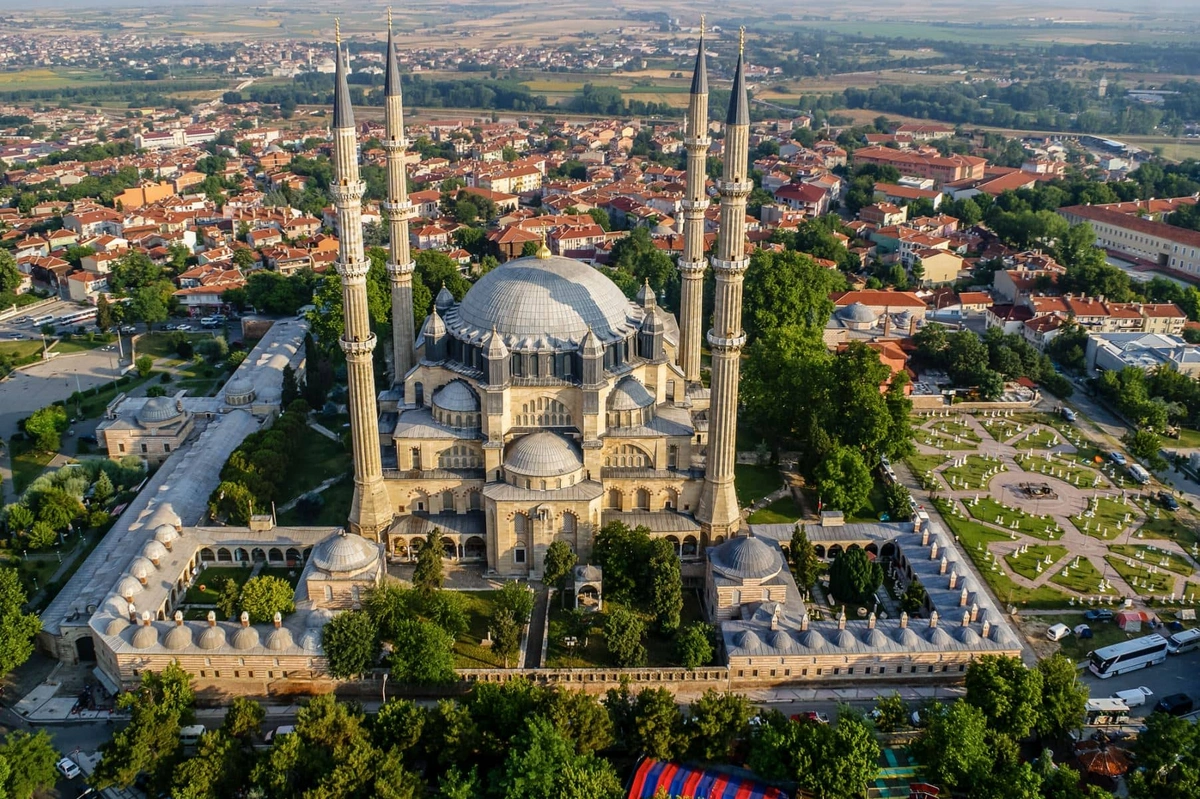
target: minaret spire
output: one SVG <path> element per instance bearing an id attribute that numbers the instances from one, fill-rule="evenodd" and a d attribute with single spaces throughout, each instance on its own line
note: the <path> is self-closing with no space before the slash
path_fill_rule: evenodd
<path id="1" fill-rule="evenodd" d="M 402 386 L 406 375 L 414 364 L 414 343 L 415 337 L 412 292 L 412 276 L 415 265 L 411 257 L 409 237 L 409 221 L 414 214 L 407 194 L 406 161 L 407 142 L 404 129 L 402 91 L 389 6 L 387 50 L 385 61 L 385 140 L 382 144 L 386 157 L 388 194 L 382 208 L 389 225 L 390 248 L 387 266 L 392 298 L 393 369 L 392 385 Z"/>
<path id="2" fill-rule="evenodd" d="M 687 154 L 686 181 L 686 194 L 682 205 L 684 217 L 684 250 L 678 264 L 681 275 L 680 332 L 679 363 L 688 384 L 700 383 L 700 363 L 703 293 L 703 280 L 706 264 L 704 253 L 704 224 L 705 212 L 709 204 L 705 190 L 707 153 L 712 140 L 708 136 L 708 87 L 704 41 L 704 19 L 702 15 L 700 38 L 691 88 L 684 142 Z"/>
<path id="3" fill-rule="evenodd" d="M 712 356 L 712 368 L 709 434 L 705 484 L 696 516 L 708 537 L 735 534 L 742 524 L 734 486 L 738 389 L 740 374 L 740 357 L 746 338 L 742 328 L 742 298 L 744 274 L 749 264 L 745 251 L 745 213 L 747 198 L 753 187 L 749 174 L 749 121 L 744 70 L 744 37 L 739 37 L 739 55 L 726 119 L 723 172 L 718 187 L 721 197 L 718 251 L 712 262 L 716 280 L 714 323 L 707 336 Z"/>
<path id="4" fill-rule="evenodd" d="M 339 343 L 346 357 L 355 487 L 349 521 L 350 530 L 376 540 L 385 534 L 392 518 L 388 496 L 383 482 L 372 354 L 377 342 L 370 328 L 366 287 L 366 278 L 370 263 L 364 256 L 362 228 L 361 200 L 366 188 L 359 175 L 357 142 L 338 25 L 337 36 L 333 134 L 334 178 L 330 191 L 338 216 L 339 248 L 336 268 L 341 278 L 345 329 Z"/>

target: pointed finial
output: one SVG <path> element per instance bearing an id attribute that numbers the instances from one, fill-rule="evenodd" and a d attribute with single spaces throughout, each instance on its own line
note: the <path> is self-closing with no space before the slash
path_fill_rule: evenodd
<path id="1" fill-rule="evenodd" d="M 549 259 L 552 255 L 552 253 L 547 245 L 546 232 L 545 226 L 540 227 L 540 245 L 535 256 L 539 259 L 544 260 Z"/>
<path id="2" fill-rule="evenodd" d="M 392 8 L 389 6 L 387 9 L 387 22 L 389 34 L 391 33 L 392 27 Z"/>
<path id="3" fill-rule="evenodd" d="M 340 26 L 340 19 L 335 17 L 335 43 L 339 48 L 341 43 Z"/>
<path id="4" fill-rule="evenodd" d="M 745 27 L 741 26 L 739 29 L 739 56 L 744 55 L 745 35 Z"/>
<path id="5" fill-rule="evenodd" d="M 706 15 L 701 13 L 700 29 L 700 33 L 701 39 L 705 35 L 706 27 Z"/>

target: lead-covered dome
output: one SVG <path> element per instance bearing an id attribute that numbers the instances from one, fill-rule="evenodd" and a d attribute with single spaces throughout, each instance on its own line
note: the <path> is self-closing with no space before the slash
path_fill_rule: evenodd
<path id="1" fill-rule="evenodd" d="M 141 409 L 137 413 L 137 421 L 144 426 L 159 425 L 168 422 L 181 415 L 181 411 L 178 407 L 174 399 L 166 397 L 153 397 L 148 399 Z"/>
<path id="2" fill-rule="evenodd" d="M 460 337 L 470 340 L 482 340 L 494 327 L 510 349 L 536 349 L 555 346 L 573 349 L 590 329 L 603 340 L 624 336 L 638 328 L 643 312 L 631 303 L 615 284 L 593 267 L 568 258 L 551 256 L 546 258 L 528 257 L 509 261 L 485 275 L 470 289 L 459 304 L 446 312 L 446 326 Z"/>
<path id="3" fill-rule="evenodd" d="M 770 578 L 779 572 L 782 567 L 781 553 L 759 538 L 752 536 L 739 536 L 709 551 L 713 570 L 728 578 L 739 580 L 753 579 L 758 580 Z"/>
<path id="4" fill-rule="evenodd" d="M 545 431 L 522 436 L 510 445 L 504 464 L 506 471 L 522 477 L 561 477 L 580 470 L 583 466 L 581 457 L 573 445 L 561 436 L 551 432 Z"/>
<path id="5" fill-rule="evenodd" d="M 328 539 L 318 545 L 314 550 L 312 560 L 315 567 L 328 573 L 349 573 L 356 572 L 369 566 L 380 558 L 378 547 L 360 536 L 343 532 Z"/>

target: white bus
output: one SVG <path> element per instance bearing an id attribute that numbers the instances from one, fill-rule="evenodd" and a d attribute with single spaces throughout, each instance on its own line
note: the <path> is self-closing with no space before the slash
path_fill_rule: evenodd
<path id="1" fill-rule="evenodd" d="M 1160 635 L 1152 634 L 1125 642 L 1114 644 L 1091 652 L 1089 668 L 1097 677 L 1105 679 L 1114 675 L 1128 672 L 1165 661 L 1167 653 L 1167 640 Z"/>
<path id="2" fill-rule="evenodd" d="M 58 318 L 55 323 L 60 326 L 69 326 L 96 319 L 97 314 L 97 308 L 90 308 L 67 314 Z"/>
<path id="3" fill-rule="evenodd" d="M 51 313 L 33 318 L 30 322 L 33 326 L 39 326 L 53 321 L 55 317 Z"/>
<path id="4" fill-rule="evenodd" d="M 1167 647 L 1168 653 L 1173 655 L 1188 652 L 1200 647 L 1200 627 L 1181 631 L 1170 636 L 1167 641 Z"/>

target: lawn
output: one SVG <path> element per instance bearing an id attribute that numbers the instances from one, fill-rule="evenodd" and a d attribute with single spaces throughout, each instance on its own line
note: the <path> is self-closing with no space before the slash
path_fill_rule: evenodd
<path id="1" fill-rule="evenodd" d="M 349 450 L 340 443 L 331 440 L 310 427 L 305 427 L 305 435 L 293 459 L 288 477 L 289 493 L 280 499 L 281 504 L 310 491 L 326 479 L 336 475 L 351 473 L 353 468 L 352 456 Z"/>
<path id="2" fill-rule="evenodd" d="M 468 630 L 455 639 L 454 652 L 457 668 L 504 668 L 503 660 L 495 656 L 489 647 L 484 646 L 480 643 L 488 638 L 489 621 L 493 612 L 497 591 L 456 592 L 463 602 L 463 607 L 468 623 Z M 519 667 L 519 663 L 509 661 L 509 667 Z"/>
<path id="3" fill-rule="evenodd" d="M 586 638 L 586 647 L 581 640 L 574 649 L 568 649 L 563 642 L 569 632 L 568 613 L 556 595 L 550 606 L 546 668 L 580 668 L 613 667 L 604 639 L 603 631 L 605 615 L 601 613 L 593 614 L 591 631 Z M 649 626 L 643 641 L 647 650 L 647 666 L 676 666 L 674 638 L 655 633 Z M 704 620 L 699 598 L 695 592 L 685 590 L 683 594 L 683 607 L 681 613 L 681 629 L 694 622 Z M 605 600 L 605 611 L 618 606 L 612 600 Z"/>
<path id="4" fill-rule="evenodd" d="M 1081 556 L 1077 556 L 1067 563 L 1062 564 L 1056 568 L 1056 572 L 1049 580 L 1055 584 L 1081 595 L 1101 595 L 1100 584 L 1102 577 L 1101 573 L 1090 560 Z M 1062 572 L 1064 568 L 1068 571 L 1065 577 Z M 1110 587 L 1109 592 L 1114 591 Z"/>
<path id="5" fill-rule="evenodd" d="M 346 524 L 349 514 L 353 496 L 354 484 L 348 473 L 344 478 L 321 493 L 325 503 L 314 518 L 306 518 L 295 508 L 278 514 L 277 521 L 280 526 L 303 526 L 326 527 L 341 526 Z"/>
<path id="6" fill-rule="evenodd" d="M 1048 463 L 1043 454 L 1038 454 L 1031 457 L 1024 453 L 1018 453 L 1015 459 L 1022 469 L 1032 474 L 1054 477 L 1075 486 L 1086 488 L 1106 485 L 1107 481 L 1096 470 L 1080 465 L 1074 458 L 1055 453 Z"/>
<path id="7" fill-rule="evenodd" d="M 1002 443 L 1024 431 L 1027 426 L 1018 420 L 1009 418 L 982 418 L 977 420 L 995 440 Z"/>
<path id="8" fill-rule="evenodd" d="M 766 506 L 755 511 L 748 518 L 748 523 L 755 524 L 788 523 L 798 521 L 801 517 L 799 508 L 791 497 L 787 496 L 774 501 Z"/>
<path id="9" fill-rule="evenodd" d="M 935 469 L 948 461 L 950 456 L 940 454 L 913 454 L 904 459 L 913 474 L 926 489 L 932 489 L 939 486 L 935 478 L 930 473 Z"/>
<path id="10" fill-rule="evenodd" d="M 197 576 L 192 585 L 187 591 L 183 600 L 183 604 L 216 604 L 226 580 L 233 579 L 240 588 L 249 578 L 252 570 L 249 565 L 242 567 L 218 566 L 206 566 Z"/>
<path id="11" fill-rule="evenodd" d="M 878 522 L 882 516 L 888 513 L 888 509 L 882 483 L 877 480 L 873 485 L 869 493 L 867 503 L 856 511 L 847 515 L 846 522 Z"/>
<path id="12" fill-rule="evenodd" d="M 12 359 L 15 365 L 22 365 L 39 360 L 42 350 L 42 344 L 40 340 L 0 341 L 0 356 L 6 356 Z"/>
<path id="13" fill-rule="evenodd" d="M 1050 428 L 1040 427 L 1012 444 L 1017 450 L 1033 448 L 1040 449 L 1050 449 L 1064 444 L 1063 439 L 1059 432 Z"/>
<path id="14" fill-rule="evenodd" d="M 735 488 L 739 505 L 745 507 L 781 488 L 785 482 L 777 467 L 761 466 L 748 464 L 735 464 Z"/>
<path id="15" fill-rule="evenodd" d="M 1136 560 L 1132 560 L 1132 566 L 1126 557 L 1109 554 L 1105 559 L 1130 586 L 1141 595 L 1152 594 L 1164 594 L 1172 592 L 1175 581 L 1173 574 L 1160 570 L 1155 574 L 1150 574 L 1149 570 L 1142 565 Z M 1136 579 L 1137 585 L 1133 584 Z"/>
<path id="16" fill-rule="evenodd" d="M 90 352 L 107 344 L 115 343 L 115 336 L 111 334 L 93 334 L 91 341 L 86 336 L 76 336 L 60 339 L 53 347 L 53 351 L 62 354 L 69 354 L 85 352 Z"/>
<path id="17" fill-rule="evenodd" d="M 259 572 L 259 576 L 272 576 L 283 580 L 289 583 L 294 589 L 298 584 L 301 572 L 301 568 L 276 567 L 264 566 Z"/>
<path id="18" fill-rule="evenodd" d="M 1015 508 L 1005 508 L 998 502 L 990 497 L 983 496 L 977 501 L 965 502 L 969 513 L 977 519 L 997 525 L 1006 530 L 1011 530 L 1044 540 L 1052 540 L 1057 537 L 1061 537 L 1062 529 L 1053 519 L 1042 519 Z M 1012 527 L 1015 522 L 1017 527 Z"/>
<path id="19" fill-rule="evenodd" d="M 985 488 L 986 481 L 991 478 L 984 475 L 995 470 L 1006 471 L 1007 467 L 1001 462 L 986 459 L 982 456 L 972 455 L 966 457 L 964 465 L 953 466 L 944 470 L 941 474 L 947 485 L 953 490 L 981 490 Z"/>
<path id="20" fill-rule="evenodd" d="M 1090 509 L 1085 514 L 1072 516 L 1070 520 L 1080 532 L 1095 538 L 1106 539 L 1115 538 L 1130 524 L 1136 525 L 1140 520 L 1140 513 L 1134 504 L 1126 505 L 1120 501 L 1106 497 L 1098 497 L 1091 502 Z M 1131 519 L 1127 524 L 1125 518 L 1128 513 Z"/>
<path id="21" fill-rule="evenodd" d="M 1066 555 L 1067 551 L 1065 547 L 1057 545 L 1030 545 L 1024 555 L 1014 552 L 1004 556 L 1010 570 L 1029 580 L 1036 580 L 1046 569 L 1050 568 Z M 1050 559 L 1049 563 L 1045 562 L 1048 555 Z"/>
<path id="22" fill-rule="evenodd" d="M 55 457 L 55 453 L 42 452 L 34 448 L 33 442 L 25 438 L 20 439 L 13 437 L 9 443 L 13 475 L 13 487 L 16 494 L 20 495 L 28 485 L 34 481 L 43 471 L 51 460 Z"/>
<path id="23" fill-rule="evenodd" d="M 149 355 L 153 357 L 181 361 L 172 339 L 178 333 L 165 331 L 143 334 L 137 337 L 136 344 L 136 355 Z M 212 337 L 212 333 L 205 333 L 185 332 L 184 334 L 193 344 L 202 339 Z"/>
<path id="24" fill-rule="evenodd" d="M 1080 639 L 1071 634 L 1060 641 L 1060 652 L 1078 662 L 1083 662 L 1091 651 L 1133 638 L 1136 634 L 1127 634 L 1112 622 L 1087 622 L 1082 611 L 1036 617 L 1036 621 L 1044 623 L 1048 626 L 1061 623 L 1073 629 L 1079 624 L 1088 623 L 1093 633 L 1093 637 L 1089 639 Z"/>
<path id="25" fill-rule="evenodd" d="M 1164 568 L 1185 576 L 1190 576 L 1194 571 L 1189 561 L 1185 558 L 1173 552 L 1168 552 L 1150 545 L 1140 545 L 1120 544 L 1109 546 L 1109 550 L 1113 555 L 1136 559 L 1147 565 L 1155 565 L 1160 569 Z"/>
<path id="26" fill-rule="evenodd" d="M 970 435 L 943 432 L 939 429 L 921 428 L 915 431 L 915 440 L 919 443 L 941 450 L 972 450 L 976 448 L 982 439 L 972 430 L 966 430 Z"/>
<path id="27" fill-rule="evenodd" d="M 1180 435 L 1176 440 L 1180 448 L 1200 448 L 1200 431 L 1187 428 L 1179 428 Z"/>

